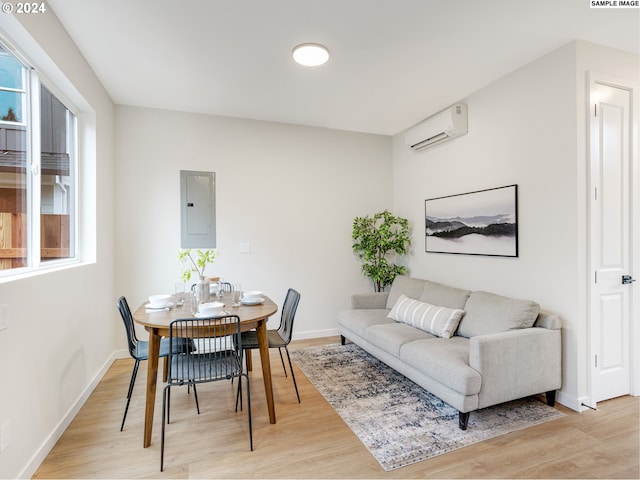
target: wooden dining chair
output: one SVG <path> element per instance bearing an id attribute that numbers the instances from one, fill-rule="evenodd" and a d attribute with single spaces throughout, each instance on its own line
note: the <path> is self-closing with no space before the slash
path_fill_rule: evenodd
<path id="1" fill-rule="evenodd" d="M 294 321 L 301 294 L 295 290 L 290 288 L 287 293 L 285 299 L 282 309 L 280 325 L 276 330 L 267 329 L 268 344 L 269 348 L 278 348 L 285 376 L 287 376 L 282 350 L 284 348 L 287 355 L 289 365 L 298 401 L 300 404 L 300 397 L 288 349 L 287 347 L 291 341 Z M 259 349 L 259 344 L 256 331 L 248 331 L 241 334 L 242 344 L 242 348 L 246 350 Z M 251 352 L 247 352 L 247 370 L 249 370 L 248 357 Z"/>
<path id="2" fill-rule="evenodd" d="M 166 425 L 170 423 L 170 392 L 172 387 L 188 385 L 193 387 L 198 414 L 200 414 L 196 385 L 202 383 L 239 378 L 238 395 L 242 395 L 240 377 L 244 376 L 246 380 L 246 394 L 249 428 L 250 450 L 253 451 L 251 408 L 249 377 L 243 370 L 243 357 L 242 340 L 240 334 L 240 318 L 235 315 L 224 315 L 226 316 L 197 319 L 192 318 L 173 320 L 170 325 L 169 347 L 169 364 L 167 380 L 163 392 L 162 428 L 161 439 L 161 472 L 164 466 L 165 430 Z M 205 353 L 190 351 L 175 354 L 173 346 L 179 345 L 182 339 L 196 337 L 206 339 L 209 347 Z"/>
<path id="3" fill-rule="evenodd" d="M 125 297 L 121 296 L 118 300 L 116 305 L 119 311 L 125 327 L 128 343 L 128 348 L 130 356 L 135 360 L 127 395 L 127 400 L 121 425 L 120 431 L 123 431 L 138 370 L 141 361 L 148 360 L 148 342 L 138 339 L 135 331 L 133 319 L 129 306 Z M 176 352 L 191 351 L 195 349 L 193 342 L 187 339 L 182 339 L 178 342 L 175 342 L 174 347 Z M 160 344 L 160 357 L 168 358 L 170 349 L 169 340 L 163 337 Z M 167 372 L 166 363 L 165 365 L 165 375 Z"/>

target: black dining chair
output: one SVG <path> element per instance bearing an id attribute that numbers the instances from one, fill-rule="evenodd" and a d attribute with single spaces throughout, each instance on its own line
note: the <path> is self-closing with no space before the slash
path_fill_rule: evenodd
<path id="1" fill-rule="evenodd" d="M 218 282 L 220 283 L 220 287 L 223 293 L 224 292 L 229 293 L 233 292 L 233 287 L 231 283 L 227 282 Z M 192 284 L 191 287 L 191 291 L 195 293 L 196 289 L 197 284 Z"/>
<path id="2" fill-rule="evenodd" d="M 163 392 L 163 402 L 161 448 L 161 471 L 163 471 L 165 442 L 165 426 L 170 423 L 170 392 L 172 387 L 188 385 L 193 387 L 198 414 L 200 414 L 196 385 L 202 383 L 239 378 L 237 397 L 242 395 L 240 377 L 244 376 L 246 380 L 246 394 L 249 428 L 250 450 L 253 451 L 251 408 L 249 379 L 247 373 L 243 371 L 242 348 L 242 340 L 239 334 L 240 330 L 240 318 L 234 314 L 225 316 L 196 319 L 191 318 L 174 320 L 170 323 L 168 375 Z M 182 339 L 196 337 L 206 339 L 209 347 L 205 353 L 197 351 L 176 352 Z M 236 412 L 238 402 L 236 397 Z"/>
<path id="3" fill-rule="evenodd" d="M 138 370 L 141 361 L 148 360 L 148 341 L 138 340 L 134 326 L 133 319 L 126 297 L 122 296 L 117 300 L 117 306 L 124 324 L 127 336 L 129 354 L 135 361 L 131 377 L 127 396 L 127 400 L 121 425 L 120 431 L 123 431 Z M 183 339 L 174 345 L 176 352 L 191 351 L 195 349 L 192 341 L 188 339 Z M 170 349 L 168 338 L 161 339 L 159 356 L 164 358 L 168 357 Z M 165 375 L 167 369 L 165 367 Z"/>
<path id="4" fill-rule="evenodd" d="M 290 288 L 286 295 L 282 310 L 280 324 L 278 328 L 273 330 L 271 329 L 267 330 L 268 344 L 269 348 L 278 348 L 285 375 L 287 377 L 287 373 L 282 352 L 283 347 L 287 355 L 289 365 L 298 401 L 300 404 L 300 397 L 288 349 L 287 347 L 291 341 L 294 321 L 296 312 L 300 298 L 300 292 Z M 241 333 L 243 350 L 259 349 L 259 344 L 257 336 L 257 332 L 253 330 Z M 249 351 L 246 355 L 250 355 Z M 249 368 L 247 362 L 247 370 Z"/>

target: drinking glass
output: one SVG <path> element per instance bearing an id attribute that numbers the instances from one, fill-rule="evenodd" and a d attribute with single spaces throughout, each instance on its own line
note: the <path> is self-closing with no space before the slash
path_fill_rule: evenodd
<path id="1" fill-rule="evenodd" d="M 175 283 L 175 295 L 174 297 L 176 306 L 182 306 L 184 303 L 185 288 L 185 284 L 183 283 Z"/>
<path id="2" fill-rule="evenodd" d="M 196 294 L 190 291 L 187 295 L 189 296 L 189 302 L 191 310 L 191 312 L 194 316 L 198 313 L 199 309 L 199 303 L 198 298 Z"/>
<path id="3" fill-rule="evenodd" d="M 232 305 L 233 307 L 237 307 L 241 305 L 242 289 L 241 284 L 234 284 L 233 286 L 232 299 Z"/>
<path id="4" fill-rule="evenodd" d="M 217 280 L 212 280 L 210 284 L 210 292 L 211 296 L 218 297 L 221 286 L 219 281 Z"/>

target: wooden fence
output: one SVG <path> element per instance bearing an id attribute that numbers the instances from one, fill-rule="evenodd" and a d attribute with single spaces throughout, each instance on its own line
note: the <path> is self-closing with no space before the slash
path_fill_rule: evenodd
<path id="1" fill-rule="evenodd" d="M 26 213 L 14 213 L 0 212 L 0 270 L 26 266 L 27 260 Z M 69 258 L 70 254 L 70 230 L 69 215 L 51 214 L 42 214 L 40 223 L 41 231 L 41 259 Z"/>

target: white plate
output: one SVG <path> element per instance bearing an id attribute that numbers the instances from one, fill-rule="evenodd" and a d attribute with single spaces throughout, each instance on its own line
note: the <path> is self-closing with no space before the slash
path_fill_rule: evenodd
<path id="1" fill-rule="evenodd" d="M 241 303 L 245 305 L 257 305 L 263 303 L 264 299 L 265 298 L 260 298 L 260 299 L 248 301 L 248 300 L 241 299 Z"/>
<path id="2" fill-rule="evenodd" d="M 151 304 L 149 304 L 145 305 L 146 308 L 152 310 L 160 310 L 168 308 L 172 308 L 175 304 L 173 302 L 169 302 L 161 306 L 151 306 Z"/>

